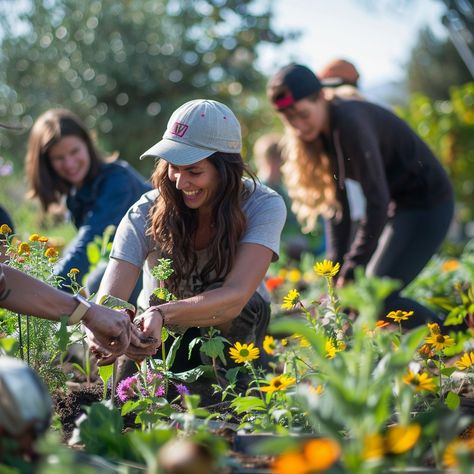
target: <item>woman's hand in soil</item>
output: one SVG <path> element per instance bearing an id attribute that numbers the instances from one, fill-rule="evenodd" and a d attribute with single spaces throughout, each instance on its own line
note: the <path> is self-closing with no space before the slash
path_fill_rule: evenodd
<path id="1" fill-rule="evenodd" d="M 161 335 L 162 323 L 163 323 L 161 315 L 152 307 L 148 309 L 142 314 L 134 319 L 134 323 L 140 332 L 140 338 L 142 343 L 139 345 L 131 344 L 126 353 L 129 357 L 135 360 L 143 359 L 147 356 L 153 356 L 161 345 Z"/>
<path id="2" fill-rule="evenodd" d="M 114 354 L 119 355 L 124 353 L 131 343 L 139 343 L 139 336 L 137 332 L 132 332 L 132 325 L 129 316 L 125 313 L 112 310 L 103 306 L 96 305 L 92 305 L 83 319 L 83 324 L 94 334 L 94 342 L 110 354 Z"/>

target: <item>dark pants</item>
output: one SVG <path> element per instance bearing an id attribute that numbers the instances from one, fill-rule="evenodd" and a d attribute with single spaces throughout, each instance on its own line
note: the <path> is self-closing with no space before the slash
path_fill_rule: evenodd
<path id="1" fill-rule="evenodd" d="M 266 334 L 270 318 L 270 306 L 256 291 L 241 312 L 228 326 L 226 330 L 221 331 L 221 335 L 227 339 L 233 346 L 236 342 L 245 343 L 254 343 L 260 350 L 260 357 L 256 362 L 264 366 L 267 362 L 266 354 L 263 350 L 263 341 Z M 182 340 L 173 365 L 171 368 L 173 372 L 181 372 L 189 370 L 203 364 L 210 364 L 211 362 L 199 349 L 199 345 L 194 346 L 189 359 L 189 344 L 195 337 L 204 336 L 208 331 L 207 327 L 201 328 L 193 327 L 187 329 Z M 219 360 L 217 361 L 219 377 L 218 382 L 222 385 L 227 385 L 224 375 L 225 370 L 237 366 L 229 356 L 229 347 L 226 343 L 224 351 L 227 365 L 223 367 Z M 136 366 L 130 359 L 124 357 L 120 364 L 119 375 L 119 380 L 136 372 Z M 170 350 L 174 338 L 170 337 L 165 343 L 166 353 Z M 155 357 L 161 358 L 161 350 L 159 349 Z M 217 284 L 207 288 L 212 289 L 221 285 Z M 241 383 L 246 384 L 241 377 Z"/>
<path id="2" fill-rule="evenodd" d="M 440 318 L 431 310 L 411 299 L 401 296 L 401 292 L 422 270 L 439 247 L 446 235 L 453 216 L 454 208 L 454 203 L 450 200 L 428 209 L 403 209 L 397 210 L 394 217 L 389 220 L 382 233 L 376 250 L 367 266 L 366 274 L 370 276 L 389 277 L 400 281 L 402 285 L 400 289 L 390 295 L 385 302 L 384 315 L 393 310 L 414 311 L 414 315 L 408 320 L 403 322 L 404 327 L 409 328 L 425 324 L 431 321 L 440 322 Z"/>

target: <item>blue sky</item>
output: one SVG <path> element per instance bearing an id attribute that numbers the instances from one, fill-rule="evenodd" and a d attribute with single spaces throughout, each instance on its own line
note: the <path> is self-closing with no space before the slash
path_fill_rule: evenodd
<path id="1" fill-rule="evenodd" d="M 417 33 L 423 26 L 429 25 L 439 37 L 447 37 L 446 31 L 439 21 L 445 4 L 440 0 L 274 0 L 275 18 L 274 26 L 277 30 L 290 29 L 301 31 L 301 39 L 276 48 L 267 47 L 261 48 L 260 67 L 265 74 L 270 74 L 280 67 L 294 60 L 307 65 L 316 71 L 329 61 L 337 57 L 342 57 L 352 61 L 360 71 L 362 88 L 369 88 L 376 85 L 401 78 L 404 74 L 403 65 L 408 59 L 410 50 L 416 41 Z"/>

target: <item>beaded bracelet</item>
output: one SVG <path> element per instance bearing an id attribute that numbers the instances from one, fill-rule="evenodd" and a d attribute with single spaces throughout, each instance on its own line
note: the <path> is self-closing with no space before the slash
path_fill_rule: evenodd
<path id="1" fill-rule="evenodd" d="M 162 325 L 165 326 L 166 324 L 165 315 L 162 309 L 158 306 L 154 306 L 150 308 L 151 310 L 156 311 L 159 313 L 162 318 Z"/>

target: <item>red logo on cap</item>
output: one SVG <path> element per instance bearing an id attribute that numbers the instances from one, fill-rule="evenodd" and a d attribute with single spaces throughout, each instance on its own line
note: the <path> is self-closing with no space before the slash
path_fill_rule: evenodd
<path id="1" fill-rule="evenodd" d="M 281 110 L 291 106 L 294 105 L 295 101 L 293 96 L 291 92 L 287 92 L 284 96 L 280 97 L 277 98 L 274 102 L 278 110 Z"/>
<path id="2" fill-rule="evenodd" d="M 170 131 L 171 134 L 176 135 L 181 138 L 182 137 L 184 136 L 189 127 L 188 125 L 182 123 L 176 122 L 175 122 L 172 127 Z"/>

